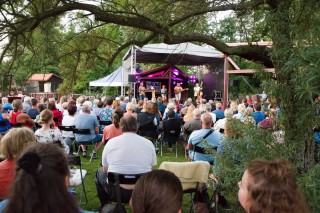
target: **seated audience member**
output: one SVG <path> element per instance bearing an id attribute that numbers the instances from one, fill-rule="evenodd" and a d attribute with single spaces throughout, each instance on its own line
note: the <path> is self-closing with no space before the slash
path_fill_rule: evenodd
<path id="1" fill-rule="evenodd" d="M 8 198 L 9 193 L 9 189 L 10 189 L 14 179 L 16 165 L 16 161 L 23 149 L 36 142 L 36 139 L 34 134 L 30 128 L 24 128 L 14 128 L 9 131 L 1 140 L 0 147 L 0 154 L 4 156 L 5 160 L 0 162 L 0 200 Z"/>
<path id="2" fill-rule="evenodd" d="M 36 120 L 37 115 L 41 114 L 40 113 L 38 107 L 38 100 L 36 98 L 32 98 L 31 101 L 31 105 L 33 106 L 26 111 L 26 112 L 29 116 L 30 118 L 34 120 L 35 118 Z"/>
<path id="3" fill-rule="evenodd" d="M 181 211 L 183 196 L 183 192 L 181 183 L 179 179 L 176 175 L 171 172 L 163 170 L 153 170 L 139 178 L 132 193 L 130 204 L 134 213 L 180 213 Z"/>
<path id="4" fill-rule="evenodd" d="M 106 181 L 108 172 L 111 172 L 123 174 L 143 174 L 151 171 L 153 166 L 157 164 L 155 148 L 151 141 L 136 134 L 138 126 L 137 121 L 133 116 L 128 115 L 121 117 L 120 126 L 123 132 L 123 134 L 108 141 L 104 148 L 102 156 L 102 168 L 97 171 L 95 180 L 101 209 L 105 204 L 115 199 L 110 192 L 115 190 L 113 185 L 109 185 Z M 129 202 L 134 185 L 121 185 L 121 200 L 124 202 Z"/>
<path id="5" fill-rule="evenodd" d="M 75 136 L 77 142 L 85 142 L 89 144 L 91 144 L 91 142 L 96 143 L 97 143 L 97 145 L 94 149 L 92 155 L 92 157 L 96 159 L 97 158 L 97 154 L 96 152 L 99 147 L 99 143 L 101 143 L 102 139 L 102 134 L 99 134 L 99 126 L 98 121 L 96 116 L 91 115 L 91 109 L 89 105 L 84 104 L 83 106 L 82 104 L 82 113 L 77 115 L 76 120 L 76 128 L 79 129 L 90 129 L 91 135 L 77 134 L 76 132 Z M 81 145 L 83 152 L 83 156 L 86 157 L 86 146 L 82 145 Z"/>
<path id="6" fill-rule="evenodd" d="M 42 127 L 35 132 L 36 139 L 38 143 L 55 143 L 64 149 L 66 154 L 69 154 L 69 148 L 66 144 L 63 138 L 61 131 L 55 126 L 54 125 L 53 114 L 51 110 L 47 109 L 46 109 L 41 112 L 40 117 L 39 123 Z"/>
<path id="7" fill-rule="evenodd" d="M 93 112 L 97 115 L 95 116 L 99 116 L 99 115 L 103 108 L 103 102 L 97 99 L 96 99 L 92 102 L 94 103 L 93 108 Z"/>
<path id="8" fill-rule="evenodd" d="M 201 115 L 201 121 L 202 129 L 194 131 L 191 134 L 188 141 L 187 150 L 189 150 L 189 156 L 192 161 L 206 161 L 210 163 L 210 164 L 214 164 L 214 157 L 210 154 L 202 153 L 197 151 L 197 148 L 207 148 L 208 146 L 213 148 L 216 149 L 222 141 L 222 135 L 220 132 L 212 130 L 211 128 L 212 122 L 212 118 L 210 114 L 209 113 L 205 113 Z M 195 148 L 195 151 L 192 150 Z"/>
<path id="9" fill-rule="evenodd" d="M 158 124 L 156 116 L 153 113 L 153 104 L 151 103 L 146 103 L 146 112 L 143 112 L 138 115 L 138 120 L 137 118 L 138 124 L 138 133 L 141 137 L 142 136 L 150 138 L 155 139 L 157 138 L 157 126 Z"/>
<path id="10" fill-rule="evenodd" d="M 161 114 L 162 117 L 164 113 L 166 107 L 164 103 L 163 98 L 159 97 L 157 98 L 158 108 Z"/>
<path id="11" fill-rule="evenodd" d="M 68 192 L 67 188 L 69 185 L 70 172 L 67 159 L 62 150 L 52 144 L 36 144 L 26 149 L 26 150 L 17 161 L 17 165 L 15 179 L 8 204 L 5 210 L 6 213 L 16 213 L 31 212 L 35 213 L 50 212 L 60 212 L 77 213 L 82 212 L 78 207 L 78 205 L 72 194 Z"/>
<path id="12" fill-rule="evenodd" d="M 216 105 L 216 110 L 213 111 L 214 114 L 216 114 L 216 119 L 217 121 L 224 118 L 225 117 L 224 115 L 224 111 L 222 110 L 222 106 L 221 102 L 217 102 Z"/>
<path id="13" fill-rule="evenodd" d="M 250 124 L 254 125 L 255 123 L 255 121 L 253 117 L 252 118 L 253 109 L 251 107 L 247 107 L 244 111 L 244 123 L 246 124 Z"/>
<path id="14" fill-rule="evenodd" d="M 52 111 L 53 115 L 53 117 L 54 123 L 56 127 L 60 126 L 62 122 L 62 114 L 56 107 L 55 102 L 51 101 L 49 101 L 48 105 L 48 109 Z"/>
<path id="15" fill-rule="evenodd" d="M 175 118 L 179 118 L 179 114 L 175 111 L 177 111 L 176 108 L 175 104 L 176 103 L 172 102 L 174 100 L 170 100 L 172 101 L 168 103 L 167 107 L 164 112 L 163 117 L 162 121 L 163 120 L 164 121 L 168 119 L 167 111 L 168 112 L 170 110 L 174 110 L 175 112 Z"/>
<path id="16" fill-rule="evenodd" d="M 295 181 L 294 174 L 288 162 L 283 160 L 268 161 L 266 160 L 256 159 L 249 163 L 242 177 L 242 179 L 238 184 L 239 189 L 238 196 L 239 202 L 246 211 L 251 213 L 270 212 L 305 213 L 309 212 L 308 207 Z"/>
<path id="17" fill-rule="evenodd" d="M 261 112 L 262 108 L 260 103 L 255 103 L 254 106 L 254 111 L 252 115 L 255 120 L 255 123 L 256 125 L 263 120 L 264 120 L 265 116 L 263 112 Z"/>
<path id="18" fill-rule="evenodd" d="M 99 114 L 99 119 L 102 121 L 110 121 L 111 123 L 113 115 L 113 111 L 112 107 L 113 99 L 111 97 L 107 97 L 105 101 L 106 105 L 105 108 L 102 109 Z M 103 130 L 105 126 L 103 125 L 100 126 L 101 131 Z"/>
<path id="19" fill-rule="evenodd" d="M 13 104 L 13 109 L 10 113 L 9 117 L 9 121 L 12 126 L 21 126 L 19 125 L 25 126 L 31 128 L 34 126 L 34 122 L 27 114 L 22 112 L 23 107 L 22 103 L 20 99 L 17 99 L 13 101 L 12 106 Z"/>
<path id="20" fill-rule="evenodd" d="M 124 115 L 131 115 L 135 117 L 136 119 L 138 115 L 138 114 L 134 112 L 135 107 L 133 103 L 131 102 L 129 103 L 127 103 L 126 106 L 126 113 L 125 111 Z"/>
<path id="21" fill-rule="evenodd" d="M 196 130 L 200 130 L 202 128 L 201 123 L 201 118 L 200 120 L 201 115 L 201 111 L 198 109 L 194 109 L 192 113 L 193 114 L 193 118 L 187 121 L 183 126 L 182 131 L 184 135 L 183 134 L 184 141 L 188 141 L 189 137 L 192 132 Z"/>
<path id="22" fill-rule="evenodd" d="M 169 151 L 172 151 L 172 143 L 174 143 L 179 139 L 181 128 L 180 123 L 180 119 L 178 119 L 174 118 L 175 113 L 173 110 L 169 110 L 168 113 L 168 115 L 169 119 L 163 122 L 163 140 L 164 142 L 168 142 Z"/>
<path id="23" fill-rule="evenodd" d="M 23 105 L 22 103 L 23 107 L 22 112 L 24 113 L 28 112 L 26 111 L 32 107 L 31 103 L 31 99 L 33 98 L 26 96 L 23 98 Z"/>
<path id="24" fill-rule="evenodd" d="M 68 97 L 66 96 L 61 96 L 59 101 L 60 102 L 56 104 L 56 108 L 61 112 L 64 110 L 63 107 L 63 103 L 68 102 Z"/>
<path id="25" fill-rule="evenodd" d="M 7 112 L 3 112 L 2 109 L 2 104 L 0 104 L 0 121 L 3 122 L 3 125 L 0 126 L 0 134 L 3 135 L 11 128 L 11 126 L 9 122 L 9 114 Z"/>
<path id="26" fill-rule="evenodd" d="M 258 127 L 263 128 L 261 129 L 273 130 L 276 125 L 276 113 L 275 111 L 271 111 L 269 117 L 266 117 L 265 119 L 258 123 Z"/>
<path id="27" fill-rule="evenodd" d="M 114 111 L 113 115 L 113 119 L 112 124 L 105 127 L 103 131 L 103 137 L 102 141 L 106 143 L 108 141 L 113 138 L 118 136 L 122 134 L 122 131 L 120 127 L 120 120 L 124 115 L 124 111 L 122 108 L 118 108 L 118 109 Z M 127 106 L 130 104 L 129 102 Z M 100 143 L 103 144 L 105 143 Z"/>
<path id="28" fill-rule="evenodd" d="M 232 118 L 238 119 L 242 122 L 244 122 L 244 112 L 246 108 L 244 104 L 239 104 L 237 108 L 238 113 L 233 115 Z"/>
<path id="29" fill-rule="evenodd" d="M 11 112 L 9 111 L 13 110 L 13 108 L 11 104 L 9 102 L 7 97 L 2 97 L 1 102 L 2 100 L 2 112 Z"/>
<path id="30" fill-rule="evenodd" d="M 224 116 L 225 116 L 224 118 L 217 121 L 214 126 L 213 129 L 219 131 L 219 132 L 223 132 L 225 128 L 225 125 L 227 121 L 227 119 L 232 118 L 233 114 L 233 110 L 230 108 L 226 109 L 224 112 Z"/>
<path id="31" fill-rule="evenodd" d="M 193 112 L 195 108 L 196 107 L 192 104 L 189 106 L 188 106 L 186 114 L 183 118 L 183 121 L 186 122 L 192 119 L 193 117 Z"/>
<path id="32" fill-rule="evenodd" d="M 62 122 L 62 126 L 74 126 L 75 128 L 76 120 L 76 115 L 77 109 L 76 105 L 69 105 L 68 109 L 68 114 L 64 116 Z M 64 139 L 64 141 L 69 147 L 69 154 L 72 154 L 73 152 L 73 147 L 72 142 L 74 141 L 75 137 L 74 133 L 71 131 L 62 131 L 62 135 Z"/>

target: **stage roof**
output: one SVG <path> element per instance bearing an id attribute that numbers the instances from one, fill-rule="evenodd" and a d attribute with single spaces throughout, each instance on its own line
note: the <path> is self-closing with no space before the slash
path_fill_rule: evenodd
<path id="1" fill-rule="evenodd" d="M 164 43 L 159 43 L 157 44 L 149 44 L 142 47 L 134 46 L 133 51 L 135 51 L 136 55 L 135 59 L 137 63 L 161 63 L 165 64 L 186 65 L 202 65 L 210 63 L 214 60 L 225 58 L 223 53 L 208 47 L 204 47 L 190 43 L 182 43 L 173 45 L 169 45 Z M 124 60 L 128 59 L 131 55 L 132 49 L 130 49 L 125 56 Z"/>
<path id="2" fill-rule="evenodd" d="M 183 72 L 175 66 L 169 64 L 164 66 L 159 67 L 149 70 L 144 71 L 138 74 L 140 79 L 166 79 L 170 78 L 173 80 L 184 81 L 188 81 L 188 79 L 189 77 Z M 171 74 L 168 73 L 171 72 Z"/>

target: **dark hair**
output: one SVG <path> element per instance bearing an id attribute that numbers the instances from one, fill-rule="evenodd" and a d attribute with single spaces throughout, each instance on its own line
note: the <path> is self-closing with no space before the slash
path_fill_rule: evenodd
<path id="1" fill-rule="evenodd" d="M 75 105 L 69 105 L 67 110 L 69 114 L 69 115 L 73 116 L 77 111 L 77 106 Z"/>
<path id="2" fill-rule="evenodd" d="M 138 129 L 138 125 L 137 120 L 134 116 L 130 115 L 124 115 L 120 120 L 120 127 L 123 133 L 124 132 L 136 132 Z"/>
<path id="3" fill-rule="evenodd" d="M 56 109 L 56 104 L 53 102 L 49 102 L 48 105 L 48 109 L 51 110 L 56 110 L 57 108 Z"/>
<path id="4" fill-rule="evenodd" d="M 261 104 L 260 103 L 256 103 L 255 105 L 254 103 L 254 109 L 257 111 L 261 111 Z"/>
<path id="5" fill-rule="evenodd" d="M 113 101 L 113 98 L 111 97 L 107 97 L 105 101 L 107 105 L 112 105 Z"/>
<path id="6" fill-rule="evenodd" d="M 138 213 L 177 213 L 181 209 L 183 196 L 183 191 L 181 183 L 177 176 L 173 173 L 165 170 L 154 170 L 144 175 L 139 179 L 134 188 L 131 199 L 132 203 L 133 212 Z"/>
<path id="7" fill-rule="evenodd" d="M 66 182 L 65 183 L 66 178 L 69 174 L 69 169 L 66 157 L 62 149 L 54 144 L 44 144 L 38 143 L 26 149 L 17 162 L 15 179 L 9 199 L 9 203 L 5 211 L 7 213 L 40 213 L 59 212 L 78 213 L 79 211 L 76 203 L 71 194 L 67 191 Z"/>
<path id="8" fill-rule="evenodd" d="M 101 101 L 100 100 L 97 104 L 98 109 L 99 108 L 102 108 L 103 106 L 103 102 Z"/>
<path id="9" fill-rule="evenodd" d="M 123 116 L 125 111 L 121 108 L 118 108 L 114 111 L 113 116 L 113 121 L 112 121 L 116 128 L 119 128 L 120 120 Z"/>
<path id="10" fill-rule="evenodd" d="M 174 118 L 175 117 L 175 113 L 174 110 L 170 109 L 168 112 L 168 117 L 170 118 Z"/>
<path id="11" fill-rule="evenodd" d="M 309 212 L 307 205 L 302 195 L 299 190 L 294 177 L 293 172 L 290 165 L 288 161 L 282 160 L 269 161 L 260 159 L 256 159 L 249 163 L 247 167 L 248 174 L 250 179 L 248 187 L 248 198 L 250 201 L 251 205 L 249 209 L 249 213 L 272 212 L 289 212 L 287 213 Z"/>
<path id="12" fill-rule="evenodd" d="M 37 106 L 38 102 L 39 101 L 35 98 L 32 98 L 31 101 L 32 106 Z"/>
<path id="13" fill-rule="evenodd" d="M 75 105 L 76 107 L 76 101 L 72 100 L 68 103 L 68 107 L 72 105 Z"/>
<path id="14" fill-rule="evenodd" d="M 46 104 L 39 104 L 38 106 L 39 112 L 41 112 L 46 109 L 47 109 L 47 108 Z"/>

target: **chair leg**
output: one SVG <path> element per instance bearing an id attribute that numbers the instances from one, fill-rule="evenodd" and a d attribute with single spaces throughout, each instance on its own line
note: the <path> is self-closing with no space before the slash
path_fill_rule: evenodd
<path id="1" fill-rule="evenodd" d="M 176 157 L 177 159 L 178 151 L 178 144 L 176 140 L 175 144 L 176 148 Z"/>
<path id="2" fill-rule="evenodd" d="M 87 195 L 86 193 L 84 181 L 82 173 L 82 168 L 80 168 L 81 179 L 82 183 L 82 190 L 84 194 L 85 198 L 85 204 L 89 203 L 88 202 Z M 80 202 L 81 204 L 81 200 L 80 198 Z"/>
<path id="3" fill-rule="evenodd" d="M 160 143 L 160 154 L 162 158 L 163 155 L 163 140 L 161 140 Z"/>

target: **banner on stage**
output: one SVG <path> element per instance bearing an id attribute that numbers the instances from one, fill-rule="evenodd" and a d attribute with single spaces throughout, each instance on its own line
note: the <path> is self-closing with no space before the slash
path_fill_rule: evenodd
<path id="1" fill-rule="evenodd" d="M 161 89 L 161 82 L 154 82 L 146 81 L 146 92 L 151 92 L 151 87 L 154 87 L 156 92 L 156 93 L 160 93 Z"/>

